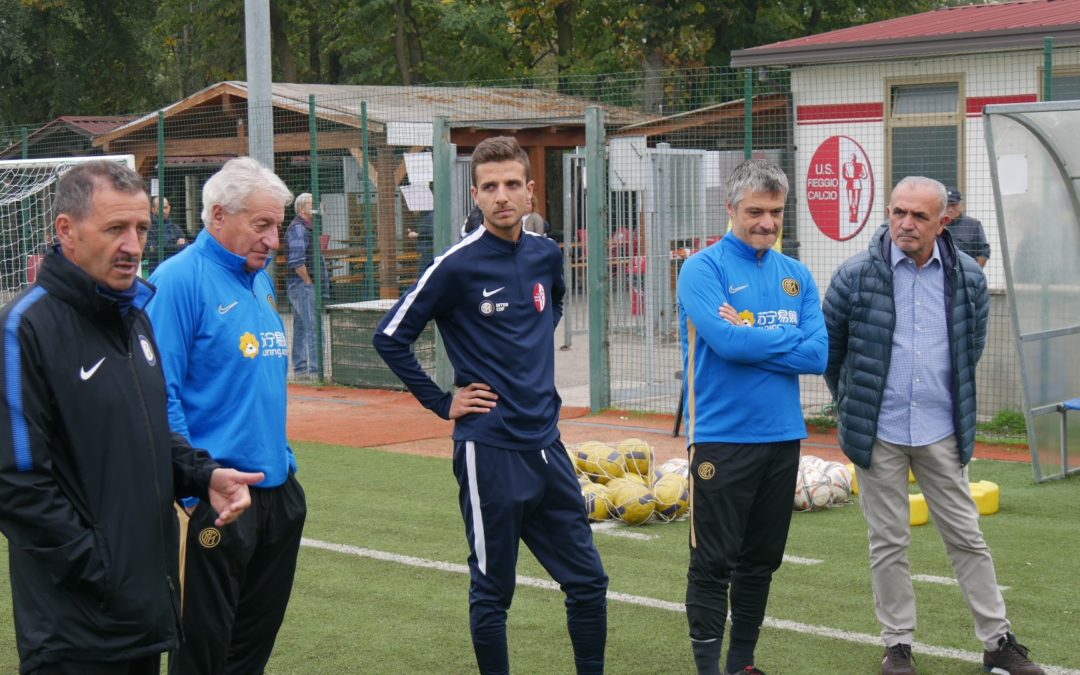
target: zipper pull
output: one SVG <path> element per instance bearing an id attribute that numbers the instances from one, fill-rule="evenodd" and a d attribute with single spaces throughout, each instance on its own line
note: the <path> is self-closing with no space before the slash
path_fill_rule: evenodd
<path id="1" fill-rule="evenodd" d="M 548 464 L 548 459 L 547 461 L 546 453 L 544 449 L 541 449 L 541 456 L 545 464 Z"/>

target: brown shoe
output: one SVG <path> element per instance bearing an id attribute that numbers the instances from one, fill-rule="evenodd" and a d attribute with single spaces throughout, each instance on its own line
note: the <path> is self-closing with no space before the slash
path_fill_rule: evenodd
<path id="1" fill-rule="evenodd" d="M 1008 633 L 998 641 L 998 649 L 992 651 L 984 650 L 983 661 L 984 671 L 998 675 L 1045 675 L 1045 671 L 1028 658 L 1029 650 L 1024 646 L 1019 644 L 1013 634 Z"/>
<path id="2" fill-rule="evenodd" d="M 882 675 L 915 675 L 914 659 L 913 658 L 911 645 L 900 643 L 887 648 L 882 661 Z"/>

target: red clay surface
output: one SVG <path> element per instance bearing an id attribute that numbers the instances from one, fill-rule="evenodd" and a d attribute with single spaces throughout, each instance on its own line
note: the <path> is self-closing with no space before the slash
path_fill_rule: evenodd
<path id="1" fill-rule="evenodd" d="M 330 386 L 311 386 L 291 384 L 289 388 L 288 433 L 289 439 L 426 455 L 452 457 L 451 423 L 422 408 L 409 393 Z M 586 408 L 563 407 L 560 428 L 564 444 L 572 446 L 588 441 L 616 442 L 634 437 L 644 440 L 653 447 L 658 461 L 686 457 L 686 436 L 672 437 L 674 416 L 617 411 L 605 411 L 592 416 Z M 813 432 L 802 444 L 802 453 L 836 461 L 847 462 L 839 448 L 834 429 L 823 432 Z M 1027 446 L 1000 446 L 979 443 L 976 448 L 975 458 L 1031 461 Z"/>

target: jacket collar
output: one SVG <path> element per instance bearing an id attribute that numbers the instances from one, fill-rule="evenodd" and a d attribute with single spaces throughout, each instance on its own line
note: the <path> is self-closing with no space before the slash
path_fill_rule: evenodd
<path id="1" fill-rule="evenodd" d="M 243 275 L 254 276 L 255 272 L 251 272 L 246 269 L 246 258 L 233 253 L 227 249 L 204 228 L 197 237 L 194 246 L 196 250 L 224 268 Z"/>
<path id="2" fill-rule="evenodd" d="M 515 254 L 523 245 L 528 236 L 525 232 L 521 232 L 519 238 L 515 241 L 509 241 L 493 234 L 482 225 L 478 228 L 483 231 L 480 237 L 480 241 L 484 242 L 488 247 L 492 248 L 501 253 L 510 254 Z"/>
<path id="3" fill-rule="evenodd" d="M 757 262 L 766 260 L 772 253 L 772 249 L 766 250 L 759 259 L 758 251 L 735 235 L 733 232 L 728 232 L 720 239 L 720 244 L 727 250 L 742 258 Z"/>
<path id="4" fill-rule="evenodd" d="M 888 221 L 875 232 L 869 246 L 871 256 L 882 260 L 892 269 L 892 240 L 890 235 Z M 954 243 L 950 232 L 946 226 L 938 237 L 936 250 L 941 260 L 942 267 L 947 270 L 959 265 Z"/>
<path id="5" fill-rule="evenodd" d="M 97 284 L 83 269 L 66 258 L 57 244 L 50 249 L 42 263 L 37 282 L 41 286 L 52 295 L 65 302 L 88 316 L 93 316 L 108 312 L 117 312 L 117 301 L 100 293 Z M 131 308 L 141 311 L 146 305 L 155 293 L 154 287 L 143 279 L 137 277 L 135 281 L 136 287 L 136 296 Z"/>

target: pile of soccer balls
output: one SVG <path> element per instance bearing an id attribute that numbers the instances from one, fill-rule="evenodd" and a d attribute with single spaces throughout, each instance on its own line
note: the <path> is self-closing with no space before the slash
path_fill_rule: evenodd
<path id="1" fill-rule="evenodd" d="M 793 506 L 795 511 L 815 511 L 850 502 L 852 491 L 852 475 L 846 466 L 837 462 L 826 461 L 815 456 L 802 456 L 796 483 Z"/>
<path id="2" fill-rule="evenodd" d="M 669 522 L 685 515 L 689 505 L 689 496 L 685 466 L 672 462 L 656 467 L 653 449 L 648 443 L 636 438 L 628 438 L 614 445 L 597 441 L 589 441 L 568 450 L 581 484 L 585 508 L 591 521 L 599 521 L 614 518 L 632 525 L 639 525 L 654 520 Z"/>

